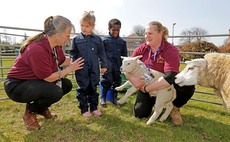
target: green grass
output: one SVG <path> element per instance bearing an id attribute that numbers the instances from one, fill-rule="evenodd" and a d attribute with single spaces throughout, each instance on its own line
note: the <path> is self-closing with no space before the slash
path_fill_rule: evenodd
<path id="1" fill-rule="evenodd" d="M 38 131 L 27 131 L 21 118 L 24 111 L 25 105 L 8 100 L 0 101 L 1 105 L 0 106 L 1 117 L 0 126 L 0 142 L 24 142 L 22 141 L 30 142 L 46 141 L 47 142 L 76 142 L 80 141 L 85 142 L 118 142 L 157 142 L 161 141 L 176 142 L 194 142 L 198 141 L 203 142 L 227 142 L 230 138 L 229 131 L 230 133 L 230 116 L 223 106 L 206 103 L 190 100 L 181 110 L 184 121 L 184 125 L 180 127 L 175 127 L 171 125 L 170 118 L 163 123 L 158 121 L 154 124 L 150 126 L 145 125 L 148 119 L 138 119 L 134 117 L 132 112 L 135 99 L 135 95 L 131 96 L 123 107 L 117 107 L 110 103 L 108 103 L 108 108 L 104 109 L 100 108 L 104 115 L 100 117 L 85 118 L 81 116 L 78 107 L 78 103 L 75 97 L 75 92 L 73 91 L 65 96 L 64 96 L 62 100 L 50 107 L 50 110 L 58 115 L 58 118 L 54 120 L 47 120 L 39 116 L 38 118 L 41 125 L 42 129 Z M 121 92 L 118 97 L 121 97 Z"/>
<path id="2" fill-rule="evenodd" d="M 25 104 L 16 103 L 8 99 L 6 100 L 0 100 L 0 142 L 69 142 L 165 142 L 214 142 L 228 142 L 230 139 L 230 113 L 228 113 L 222 105 L 218 105 L 191 100 L 183 107 L 181 109 L 182 116 L 185 124 L 177 128 L 171 125 L 170 118 L 163 122 L 156 121 L 154 125 L 148 126 L 145 124 L 148 119 L 138 119 L 133 116 L 133 106 L 135 99 L 135 95 L 130 97 L 125 105 L 121 107 L 117 107 L 110 103 L 108 103 L 108 109 L 98 108 L 103 112 L 103 116 L 98 118 L 99 117 L 86 118 L 82 117 L 78 108 L 78 102 L 75 96 L 75 91 L 71 91 L 70 93 L 63 97 L 63 99 L 50 107 L 51 112 L 55 112 L 58 116 L 58 118 L 54 120 L 47 120 L 38 115 L 38 120 L 42 127 L 42 129 L 38 131 L 27 131 L 24 126 L 22 116 L 25 108 Z M 214 95 L 205 95 L 196 93 L 193 97 L 217 102 L 221 102 L 221 99 Z M 196 90 L 207 92 L 212 92 L 213 89 L 196 86 Z M 4 91 L 0 89 L 0 98 L 7 98 Z M 11 63 L 5 62 L 4 66 Z M 0 85 L 2 89 L 3 84 L 1 81 Z M 123 94 L 119 93 L 120 98 Z"/>

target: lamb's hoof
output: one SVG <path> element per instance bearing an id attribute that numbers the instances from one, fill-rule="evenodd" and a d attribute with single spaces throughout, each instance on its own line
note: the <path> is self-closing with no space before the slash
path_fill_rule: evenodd
<path id="1" fill-rule="evenodd" d="M 160 118 L 159 121 L 162 122 L 166 120 L 166 118 Z"/>
<path id="2" fill-rule="evenodd" d="M 155 122 L 147 121 L 146 125 L 147 123 L 147 125 L 151 125 Z"/>
<path id="3" fill-rule="evenodd" d="M 118 106 L 121 106 L 125 104 L 126 103 L 118 100 L 117 103 Z"/>
<path id="4" fill-rule="evenodd" d="M 119 88 L 115 88 L 114 90 L 119 92 L 120 91 L 122 90 Z"/>

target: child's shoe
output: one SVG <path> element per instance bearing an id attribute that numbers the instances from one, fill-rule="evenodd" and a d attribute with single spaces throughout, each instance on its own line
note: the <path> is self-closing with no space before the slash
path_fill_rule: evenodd
<path id="1" fill-rule="evenodd" d="M 101 104 L 99 105 L 103 108 L 107 108 L 107 105 L 105 104 Z"/>
<path id="2" fill-rule="evenodd" d="M 83 113 L 82 115 L 85 117 L 91 117 L 93 115 L 91 113 L 87 111 L 88 112 Z"/>
<path id="3" fill-rule="evenodd" d="M 100 116 L 102 116 L 102 114 L 99 110 L 96 110 L 92 111 L 92 114 L 99 117 Z"/>

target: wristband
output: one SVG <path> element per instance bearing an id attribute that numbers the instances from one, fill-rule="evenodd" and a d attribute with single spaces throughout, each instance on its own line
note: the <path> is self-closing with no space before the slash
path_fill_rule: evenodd
<path id="1" fill-rule="evenodd" d="M 150 93 L 146 91 L 146 86 L 148 85 L 144 85 L 144 89 L 143 87 L 144 91 L 144 93 Z"/>
<path id="2" fill-rule="evenodd" d="M 61 70 L 62 69 L 58 68 L 58 73 L 59 81 L 61 78 Z"/>

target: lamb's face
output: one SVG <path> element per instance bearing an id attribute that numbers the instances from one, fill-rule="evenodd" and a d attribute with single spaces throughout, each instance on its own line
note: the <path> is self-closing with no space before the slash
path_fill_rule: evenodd
<path id="1" fill-rule="evenodd" d="M 124 59 L 123 57 L 122 66 L 120 68 L 121 72 L 129 72 L 133 71 L 137 63 L 137 62 L 138 61 L 133 58 L 129 57 L 125 57 Z"/>
<path id="2" fill-rule="evenodd" d="M 204 59 L 196 59 L 194 60 L 185 62 L 187 65 L 180 73 L 176 75 L 175 83 L 179 85 L 180 86 L 186 86 L 198 84 L 199 76 L 200 78 L 199 73 L 199 68 L 202 68 L 206 66 L 206 63 Z"/>

